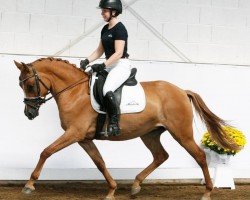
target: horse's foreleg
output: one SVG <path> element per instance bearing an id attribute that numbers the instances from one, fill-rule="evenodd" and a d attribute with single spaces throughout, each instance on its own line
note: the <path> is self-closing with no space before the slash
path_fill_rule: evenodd
<path id="1" fill-rule="evenodd" d="M 30 179 L 26 184 L 22 191 L 24 193 L 28 194 L 35 190 L 34 185 L 35 181 L 39 178 L 42 168 L 47 158 L 48 158 L 53 154 L 66 147 L 78 141 L 75 135 L 76 135 L 74 131 L 70 130 L 68 130 L 54 142 L 46 148 L 43 151 L 40 155 L 40 158 L 36 167 L 31 175 Z"/>
<path id="2" fill-rule="evenodd" d="M 163 128 L 159 128 L 145 135 L 141 136 L 142 141 L 151 152 L 153 156 L 153 161 L 150 165 L 137 175 L 132 186 L 131 195 L 135 195 L 140 192 L 141 187 L 140 186 L 140 185 L 147 176 L 151 173 L 165 161 L 166 161 L 169 156 L 167 152 L 166 152 L 161 144 L 160 139 L 160 134 L 166 130 Z"/>
<path id="3" fill-rule="evenodd" d="M 101 155 L 98 150 L 96 146 L 93 142 L 92 140 L 84 140 L 86 141 L 79 142 L 79 144 L 87 153 L 91 158 L 97 167 L 104 176 L 109 186 L 109 190 L 108 194 L 105 199 L 105 200 L 109 200 L 114 199 L 114 194 L 117 187 L 117 185 L 116 183 L 109 173 L 106 167 Z"/>

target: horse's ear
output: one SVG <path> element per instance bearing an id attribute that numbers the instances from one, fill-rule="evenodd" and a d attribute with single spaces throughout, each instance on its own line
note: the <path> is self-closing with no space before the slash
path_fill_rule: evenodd
<path id="1" fill-rule="evenodd" d="M 20 71 L 24 71 L 29 72 L 29 68 L 26 64 L 22 62 L 20 63 L 14 60 L 15 65 L 17 66 Z"/>
<path id="2" fill-rule="evenodd" d="M 23 65 L 20 63 L 14 60 L 14 62 L 17 67 L 20 71 L 23 69 Z"/>
<path id="3" fill-rule="evenodd" d="M 29 71 L 29 68 L 25 63 L 21 62 L 22 66 L 23 66 L 23 70 L 28 71 Z"/>

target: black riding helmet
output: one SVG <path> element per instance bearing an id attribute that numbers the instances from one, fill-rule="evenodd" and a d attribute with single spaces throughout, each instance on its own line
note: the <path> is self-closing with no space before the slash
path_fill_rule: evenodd
<path id="1" fill-rule="evenodd" d="M 117 15 L 121 14 L 122 12 L 122 5 L 121 0 L 101 0 L 99 4 L 99 7 L 97 7 L 101 9 L 105 9 L 116 10 L 117 11 Z"/>

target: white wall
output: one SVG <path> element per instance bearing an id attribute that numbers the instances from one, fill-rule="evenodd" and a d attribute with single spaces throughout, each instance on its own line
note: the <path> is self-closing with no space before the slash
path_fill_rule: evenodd
<path id="1" fill-rule="evenodd" d="M 133 9 L 145 19 L 161 34 L 171 42 L 181 51 L 194 62 L 214 63 L 250 64 L 250 1 L 246 0 L 153 0 L 149 1 L 143 0 L 139 0 L 132 5 Z M 51 0 L 47 1 L 43 0 L 0 0 L 0 53 L 42 55 L 52 55 L 83 33 L 88 31 L 101 21 L 100 10 L 96 9 L 99 0 Z M 129 52 L 132 59 L 147 60 L 157 60 L 180 61 L 180 59 L 173 53 L 132 15 L 129 11 L 125 11 L 121 17 L 129 32 Z M 80 42 L 65 52 L 63 55 L 74 57 L 86 57 L 95 49 L 99 41 L 101 27 L 85 38 Z"/>
<path id="2" fill-rule="evenodd" d="M 18 80 L 19 72 L 14 65 L 13 60 L 28 62 L 34 61 L 38 57 L 26 56 L 16 56 L 8 55 L 0 57 L 0 63 L 1 69 L 0 78 L 1 96 L 0 100 L 1 120 L 0 147 L 0 179 L 27 179 L 36 163 L 42 150 L 62 134 L 62 130 L 60 126 L 57 108 L 54 100 L 52 100 L 41 107 L 40 112 L 40 116 L 33 121 L 29 121 L 24 115 L 23 94 L 18 85 Z M 249 84 L 250 68 L 239 66 L 210 65 L 198 64 L 200 65 L 168 62 L 159 62 L 133 61 L 133 65 L 138 68 L 138 73 L 137 77 L 139 81 L 160 80 L 167 80 L 185 89 L 190 89 L 199 93 L 203 98 L 211 110 L 223 118 L 228 120 L 246 134 L 248 142 L 250 138 L 250 126 L 249 122 L 250 108 L 250 97 Z M 111 169 L 111 173 L 118 179 L 127 179 L 134 178 L 137 172 L 146 167 L 151 161 L 151 154 L 138 138 L 134 140 L 119 142 L 95 141 L 106 162 L 107 167 Z M 93 163 L 84 151 L 77 145 L 72 145 L 49 158 L 45 165 L 45 169 L 42 174 L 42 179 L 101 179 L 102 177 L 97 171 Z M 150 178 L 202 178 L 201 171 L 190 155 L 178 144 L 172 138 L 167 131 L 162 136 L 161 140 L 163 145 L 170 155 L 169 160 L 162 165 Z M 250 169 L 249 144 L 245 149 L 231 160 L 232 169 L 235 177 L 242 178 L 250 178 Z M 198 119 L 195 119 L 194 129 L 195 140 L 199 143 L 205 128 Z M 79 59 L 72 58 L 69 62 L 78 63 Z"/>
<path id="3" fill-rule="evenodd" d="M 246 0 L 139 0 L 131 7 L 144 18 L 161 34 L 171 42 L 190 59 L 195 62 L 210 63 L 230 63 L 236 65 L 222 65 L 188 64 L 165 61 L 181 61 L 178 57 L 173 53 L 132 15 L 129 11 L 124 11 L 121 20 L 126 26 L 129 32 L 129 51 L 134 65 L 138 67 L 139 71 L 137 76 L 139 80 L 167 80 L 183 88 L 198 91 L 212 110 L 222 117 L 229 120 L 246 134 L 248 139 L 250 130 L 249 120 L 250 104 L 249 82 L 250 68 L 237 65 L 250 65 L 250 2 Z M 38 58 L 34 55 L 52 55 L 76 38 L 82 34 L 87 32 L 101 21 L 100 10 L 95 8 L 100 0 L 0 0 L 0 87 L 1 91 L 0 106 L 0 121 L 1 125 L 0 140 L 0 179 L 27 179 L 36 163 L 42 150 L 59 136 L 62 132 L 60 125 L 56 106 L 53 100 L 42 107 L 38 118 L 33 121 L 27 120 L 23 113 L 22 92 L 18 86 L 18 72 L 13 65 L 13 59 L 25 62 L 30 62 Z M 115 178 L 126 179 L 132 178 L 151 161 L 151 156 L 139 139 L 123 142 L 96 142 L 107 164 Z M 76 144 L 52 156 L 47 162 L 41 178 L 46 179 L 98 179 L 102 178 L 89 158 Z M 199 169 L 191 157 L 173 140 L 169 134 L 165 133 L 162 137 L 163 144 L 170 155 L 169 160 L 149 178 L 200 178 L 201 174 Z M 78 64 L 80 60 L 78 57 L 86 57 L 95 49 L 100 37 L 100 27 L 98 29 L 62 54 L 73 63 Z M 241 153 L 232 159 L 232 164 L 234 176 L 240 178 L 250 178 L 249 145 Z M 200 121 L 196 120 L 195 138 L 198 143 L 205 130 Z M 131 152 L 136 149 L 136 153 Z"/>

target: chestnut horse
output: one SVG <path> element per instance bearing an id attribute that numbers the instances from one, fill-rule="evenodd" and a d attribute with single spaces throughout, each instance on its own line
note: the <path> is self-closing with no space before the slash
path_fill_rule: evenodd
<path id="1" fill-rule="evenodd" d="M 61 59 L 51 58 L 42 58 L 28 64 L 15 62 L 15 64 L 21 72 L 19 77 L 20 85 L 26 96 L 24 100 L 25 106 L 25 115 L 30 119 L 35 118 L 38 114 L 40 106 L 48 100 L 53 97 L 57 104 L 61 121 L 61 125 L 65 132 L 55 141 L 41 152 L 39 160 L 29 180 L 22 191 L 27 194 L 35 190 L 34 183 L 38 179 L 45 161 L 53 154 L 72 144 L 77 142 L 87 153 L 91 158 L 105 178 L 109 186 L 109 190 L 105 199 L 115 199 L 114 195 L 117 185 L 107 169 L 101 155 L 93 142 L 95 138 L 96 120 L 98 114 L 93 109 L 90 102 L 89 85 L 89 79 L 88 75 L 80 70 L 74 65 Z M 153 156 L 153 162 L 136 176 L 132 186 L 131 194 L 136 195 L 140 191 L 143 180 L 159 166 L 170 157 L 163 147 L 160 141 L 161 134 L 167 130 L 173 137 L 196 161 L 202 169 L 206 184 L 206 189 L 202 199 L 210 199 L 210 195 L 213 188 L 206 161 L 205 152 L 194 142 L 192 125 L 193 119 L 193 115 L 191 102 L 214 139 L 223 147 L 236 150 L 239 147 L 227 137 L 223 131 L 222 126 L 226 125 L 225 121 L 213 114 L 205 104 L 199 95 L 193 92 L 183 90 L 174 85 L 164 81 L 155 81 L 151 82 L 142 82 L 146 97 L 146 107 L 142 112 L 131 114 L 122 114 L 120 120 L 121 134 L 117 136 L 102 137 L 97 139 L 116 141 L 127 140 L 140 137 L 142 141 L 151 152 Z M 48 92 L 52 95 L 49 99 L 45 99 Z"/>

